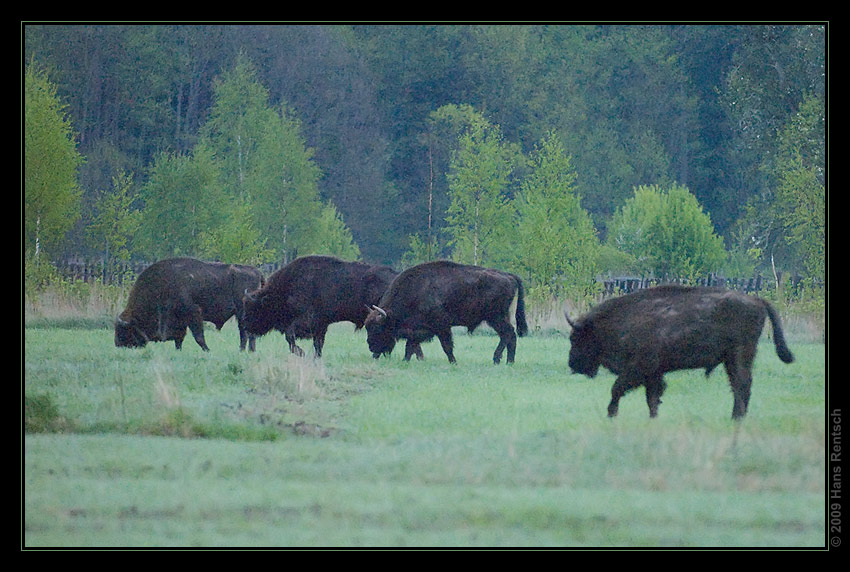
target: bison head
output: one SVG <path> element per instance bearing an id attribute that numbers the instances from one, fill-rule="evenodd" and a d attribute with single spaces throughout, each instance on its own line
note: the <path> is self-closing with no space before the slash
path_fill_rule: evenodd
<path id="1" fill-rule="evenodd" d="M 250 293 L 246 288 L 244 293 L 243 302 L 243 317 L 245 330 L 250 334 L 256 336 L 264 335 L 274 327 L 274 312 L 269 306 L 268 296 L 261 289 Z"/>
<path id="2" fill-rule="evenodd" d="M 367 340 L 368 346 L 373 355 L 376 359 L 383 354 L 389 355 L 393 350 L 396 340 L 390 324 L 391 320 L 386 311 L 374 305 L 369 308 L 370 312 L 365 321 L 365 325 L 367 332 Z"/>
<path id="3" fill-rule="evenodd" d="M 569 366 L 573 373 L 580 373 L 592 378 L 596 375 L 601 364 L 602 348 L 595 335 L 592 321 L 579 319 L 575 323 L 565 314 L 566 318 L 572 329 L 570 339 L 571 347 L 569 355 Z"/>
<path id="4" fill-rule="evenodd" d="M 114 341 L 116 347 L 144 347 L 149 339 L 144 335 L 142 331 L 130 322 L 124 320 L 119 316 L 116 320 L 114 330 L 115 330 Z"/>

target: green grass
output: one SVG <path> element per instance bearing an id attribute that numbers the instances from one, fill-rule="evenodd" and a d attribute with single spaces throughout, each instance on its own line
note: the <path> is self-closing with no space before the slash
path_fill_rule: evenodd
<path id="1" fill-rule="evenodd" d="M 403 347 L 389 359 L 371 360 L 363 335 L 346 323 L 331 327 L 322 361 L 294 358 L 277 332 L 259 339 L 257 353 L 239 353 L 235 325 L 229 324 L 220 332 L 207 329 L 208 354 L 188 338 L 178 353 L 170 342 L 133 350 L 115 348 L 108 329 L 26 328 L 24 351 L 25 420 L 22 545 L 29 546 L 207 546 L 533 547 L 618 546 L 823 547 L 825 540 L 825 361 L 823 344 L 791 344 L 798 361 L 782 365 L 767 342 L 759 349 L 749 415 L 738 427 L 731 420 L 732 397 L 722 367 L 706 380 L 700 371 L 671 373 L 658 418 L 650 421 L 642 390 L 625 396 L 616 420 L 605 417 L 613 375 L 602 372 L 595 380 L 567 373 L 568 340 L 556 335 L 520 339 L 516 365 L 492 365 L 496 337 L 455 334 L 457 364 L 449 365 L 437 342 L 424 345 L 425 362 L 402 362 Z"/>

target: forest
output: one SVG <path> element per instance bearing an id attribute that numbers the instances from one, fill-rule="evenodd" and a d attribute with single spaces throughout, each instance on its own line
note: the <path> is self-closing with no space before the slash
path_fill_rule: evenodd
<path id="1" fill-rule="evenodd" d="M 69 25 L 23 23 L 22 27 L 24 144 L 23 247 L 27 268 L 73 256 L 95 257 L 108 262 L 157 259 L 179 255 L 252 264 L 287 261 L 302 254 L 325 253 L 402 267 L 438 257 L 514 270 L 540 292 L 581 294 L 601 275 L 799 275 L 822 282 L 826 275 L 827 24 L 663 25 L 614 24 L 486 25 Z"/>

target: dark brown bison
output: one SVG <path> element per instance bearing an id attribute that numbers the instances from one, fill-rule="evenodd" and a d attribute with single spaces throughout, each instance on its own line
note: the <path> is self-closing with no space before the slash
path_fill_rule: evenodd
<path id="1" fill-rule="evenodd" d="M 148 267 L 140 274 L 131 290 L 126 307 L 115 322 L 115 345 L 119 347 L 141 347 L 150 341 L 174 340 L 176 349 L 180 349 L 188 326 L 201 349 L 208 351 L 203 332 L 203 321 L 212 322 L 219 330 L 229 318 L 236 315 L 240 334 L 240 349 L 244 350 L 248 341 L 252 352 L 255 348 L 254 338 L 245 332 L 242 311 L 242 295 L 245 289 L 258 289 L 264 282 L 263 276 L 257 269 L 247 266 L 202 261 L 189 258 L 173 258 L 159 261 Z"/>
<path id="2" fill-rule="evenodd" d="M 275 328 L 285 335 L 291 351 L 299 356 L 304 353 L 296 344 L 297 339 L 312 338 L 316 357 L 321 356 L 327 329 L 331 323 L 346 321 L 354 323 L 356 329 L 361 329 L 369 312 L 369 307 L 380 299 L 389 284 L 397 274 L 392 268 L 357 262 L 346 262 L 334 257 L 317 255 L 298 258 L 271 275 L 264 287 L 254 292 L 246 292 L 244 298 L 244 313 L 246 328 L 252 335 L 260 336 Z M 410 348 L 415 352 L 421 354 L 419 348 Z"/>
<path id="3" fill-rule="evenodd" d="M 567 320 L 572 327 L 569 365 L 573 372 L 595 377 L 600 364 L 618 376 L 612 388 L 612 397 L 608 407 L 609 418 L 617 415 L 619 399 L 627 392 L 644 385 L 650 417 L 655 417 L 666 385 L 662 376 L 667 372 L 686 369 L 706 369 L 706 376 L 720 363 L 724 364 L 734 396 L 732 419 L 742 418 L 747 412 L 752 380 L 752 367 L 765 318 L 769 317 L 773 327 L 773 338 L 777 354 L 784 363 L 792 363 L 793 356 L 786 344 L 778 315 L 767 301 L 741 293 L 718 288 L 692 287 L 669 285 L 643 290 L 603 302 L 575 321 Z"/>
<path id="4" fill-rule="evenodd" d="M 496 270 L 446 261 L 437 261 L 418 265 L 403 272 L 393 281 L 379 303 L 373 307 L 366 321 L 368 347 L 375 358 L 391 352 L 397 339 L 403 338 L 418 345 L 436 335 L 451 364 L 456 361 L 453 353 L 452 326 L 466 326 L 470 332 L 485 321 L 498 333 L 500 340 L 493 357 L 494 364 L 500 362 L 503 351 L 507 347 L 507 363 L 514 363 L 517 333 L 523 337 L 527 332 L 522 281 L 517 276 Z M 516 299 L 516 331 L 510 321 L 510 308 Z M 408 349 L 404 359 L 409 360 L 411 354 Z"/>

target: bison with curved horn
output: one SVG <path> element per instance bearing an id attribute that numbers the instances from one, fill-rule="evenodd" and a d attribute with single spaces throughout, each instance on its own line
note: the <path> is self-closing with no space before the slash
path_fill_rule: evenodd
<path id="1" fill-rule="evenodd" d="M 334 322 L 351 321 L 357 330 L 362 328 L 372 305 L 377 303 L 397 273 L 390 267 L 357 262 L 347 262 L 331 256 L 312 255 L 296 259 L 270 276 L 265 286 L 254 292 L 246 292 L 243 299 L 246 328 L 253 335 L 262 336 L 274 328 L 284 334 L 293 354 L 304 355 L 296 343 L 297 339 L 312 338 L 316 358 L 321 356 L 328 326 Z M 413 344 L 410 351 L 421 356 L 421 350 Z"/>
<path id="2" fill-rule="evenodd" d="M 447 357 L 452 364 L 456 361 L 453 353 L 452 326 L 465 326 L 471 332 L 485 320 L 499 335 L 500 340 L 493 357 L 494 363 L 499 363 L 503 352 L 507 347 L 507 363 L 514 363 L 517 335 L 524 336 L 527 332 L 524 304 L 524 292 L 521 279 L 515 275 L 491 269 L 445 261 L 435 261 L 412 267 L 402 273 L 393 281 L 379 303 L 373 307 L 366 321 L 367 342 L 375 358 L 392 351 L 398 338 L 419 344 L 437 336 Z M 516 330 L 510 321 L 511 307 L 515 301 Z M 409 349 L 404 359 L 411 359 Z"/>
<path id="3" fill-rule="evenodd" d="M 743 293 L 717 288 L 665 285 L 640 291 L 604 301 L 576 320 L 566 319 L 572 328 L 569 366 L 573 372 L 594 377 L 601 365 L 618 376 L 612 388 L 607 416 L 616 417 L 620 398 L 630 390 L 644 385 L 650 417 L 656 417 L 666 385 L 662 377 L 667 372 L 688 369 L 705 369 L 707 376 L 719 363 L 725 365 L 734 398 L 732 419 L 740 419 L 746 415 L 751 392 L 752 368 L 765 318 L 771 321 L 776 352 L 782 362 L 791 363 L 794 358 L 785 341 L 780 321 L 775 309 L 766 301 Z"/>
<path id="4" fill-rule="evenodd" d="M 255 348 L 255 339 L 244 330 L 241 298 L 245 289 L 256 289 L 264 284 L 263 275 L 255 267 L 202 261 L 190 258 L 174 258 L 159 261 L 146 268 L 138 277 L 130 292 L 126 308 L 116 319 L 114 340 L 117 347 L 144 347 L 148 342 L 174 340 L 176 349 L 181 349 L 187 327 L 202 350 L 209 351 L 203 333 L 203 321 L 212 322 L 219 330 L 230 317 L 236 316 L 240 334 L 240 349 L 244 350 L 248 342 L 252 352 Z"/>

